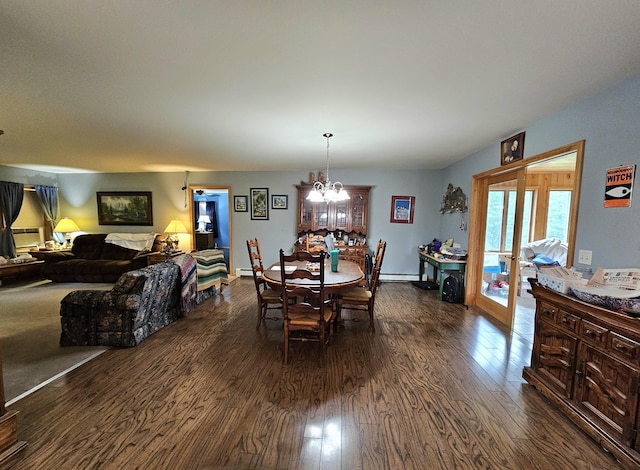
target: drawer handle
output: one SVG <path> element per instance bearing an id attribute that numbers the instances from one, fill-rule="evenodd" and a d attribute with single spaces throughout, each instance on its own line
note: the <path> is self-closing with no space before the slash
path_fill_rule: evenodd
<path id="1" fill-rule="evenodd" d="M 602 334 L 598 332 L 590 329 L 585 329 L 584 332 L 584 334 L 593 338 L 598 337 L 598 339 L 601 335 Z"/>
<path id="2" fill-rule="evenodd" d="M 566 324 L 570 322 L 568 317 L 564 316 L 563 318 L 562 316 L 561 322 Z"/>
<path id="3" fill-rule="evenodd" d="M 625 344 L 621 343 L 616 343 L 614 347 L 615 347 L 616 350 L 620 351 L 627 352 L 627 353 L 631 351 L 631 348 L 627 347 Z"/>

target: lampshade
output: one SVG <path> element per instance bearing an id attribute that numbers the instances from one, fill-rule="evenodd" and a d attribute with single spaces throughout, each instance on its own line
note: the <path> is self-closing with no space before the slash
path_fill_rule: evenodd
<path id="1" fill-rule="evenodd" d="M 79 227 L 78 227 L 74 221 L 70 219 L 65 217 L 58 222 L 54 229 L 54 232 L 62 232 L 66 233 L 80 231 Z"/>
<path id="2" fill-rule="evenodd" d="M 188 233 L 188 232 L 185 226 L 182 221 L 178 219 L 175 219 L 170 221 L 164 232 L 167 233 Z"/>

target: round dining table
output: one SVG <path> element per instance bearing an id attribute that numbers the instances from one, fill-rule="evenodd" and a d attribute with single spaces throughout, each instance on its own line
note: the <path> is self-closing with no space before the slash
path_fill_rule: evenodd
<path id="1" fill-rule="evenodd" d="M 357 263 L 345 260 L 340 260 L 338 266 L 338 272 L 332 272 L 330 262 L 327 258 L 325 261 L 325 292 L 329 294 L 338 294 L 344 289 L 355 285 L 359 285 L 364 279 L 364 274 Z M 272 288 L 277 290 L 281 289 L 281 272 L 280 263 L 276 263 L 261 273 L 263 280 Z M 304 279 L 297 279 L 290 282 L 305 285 L 319 285 L 319 281 Z M 293 266 L 306 267 L 306 262 L 302 261 L 287 262 L 284 267 Z"/>

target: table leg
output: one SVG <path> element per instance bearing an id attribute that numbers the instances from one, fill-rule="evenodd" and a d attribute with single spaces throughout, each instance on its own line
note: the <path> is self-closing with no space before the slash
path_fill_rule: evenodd
<path id="1" fill-rule="evenodd" d="M 425 261 L 419 255 L 419 281 L 422 281 L 424 273 L 424 263 Z"/>

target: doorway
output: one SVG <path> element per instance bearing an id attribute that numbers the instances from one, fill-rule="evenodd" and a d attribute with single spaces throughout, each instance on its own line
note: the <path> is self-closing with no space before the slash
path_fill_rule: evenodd
<path id="1" fill-rule="evenodd" d="M 558 216 L 551 211 L 558 205 L 550 203 L 549 195 L 555 189 L 561 189 L 568 203 L 565 228 L 563 234 L 566 238 L 566 266 L 571 267 L 573 263 L 584 146 L 584 141 L 581 141 L 499 168 L 473 176 L 472 195 L 480 203 L 471 205 L 469 231 L 469 256 L 471 261 L 468 267 L 466 296 L 468 304 L 477 306 L 486 313 L 509 327 L 513 326 L 515 313 L 520 305 L 525 312 L 531 312 L 532 301 L 527 299 L 526 284 L 520 249 L 523 244 L 555 234 L 561 224 L 557 223 Z"/>
<path id="2" fill-rule="evenodd" d="M 189 195 L 190 231 L 192 235 L 193 250 L 218 249 L 223 251 L 228 272 L 233 272 L 231 264 L 232 253 L 230 187 L 214 186 L 205 186 L 201 185 L 195 186 L 189 185 Z"/>

